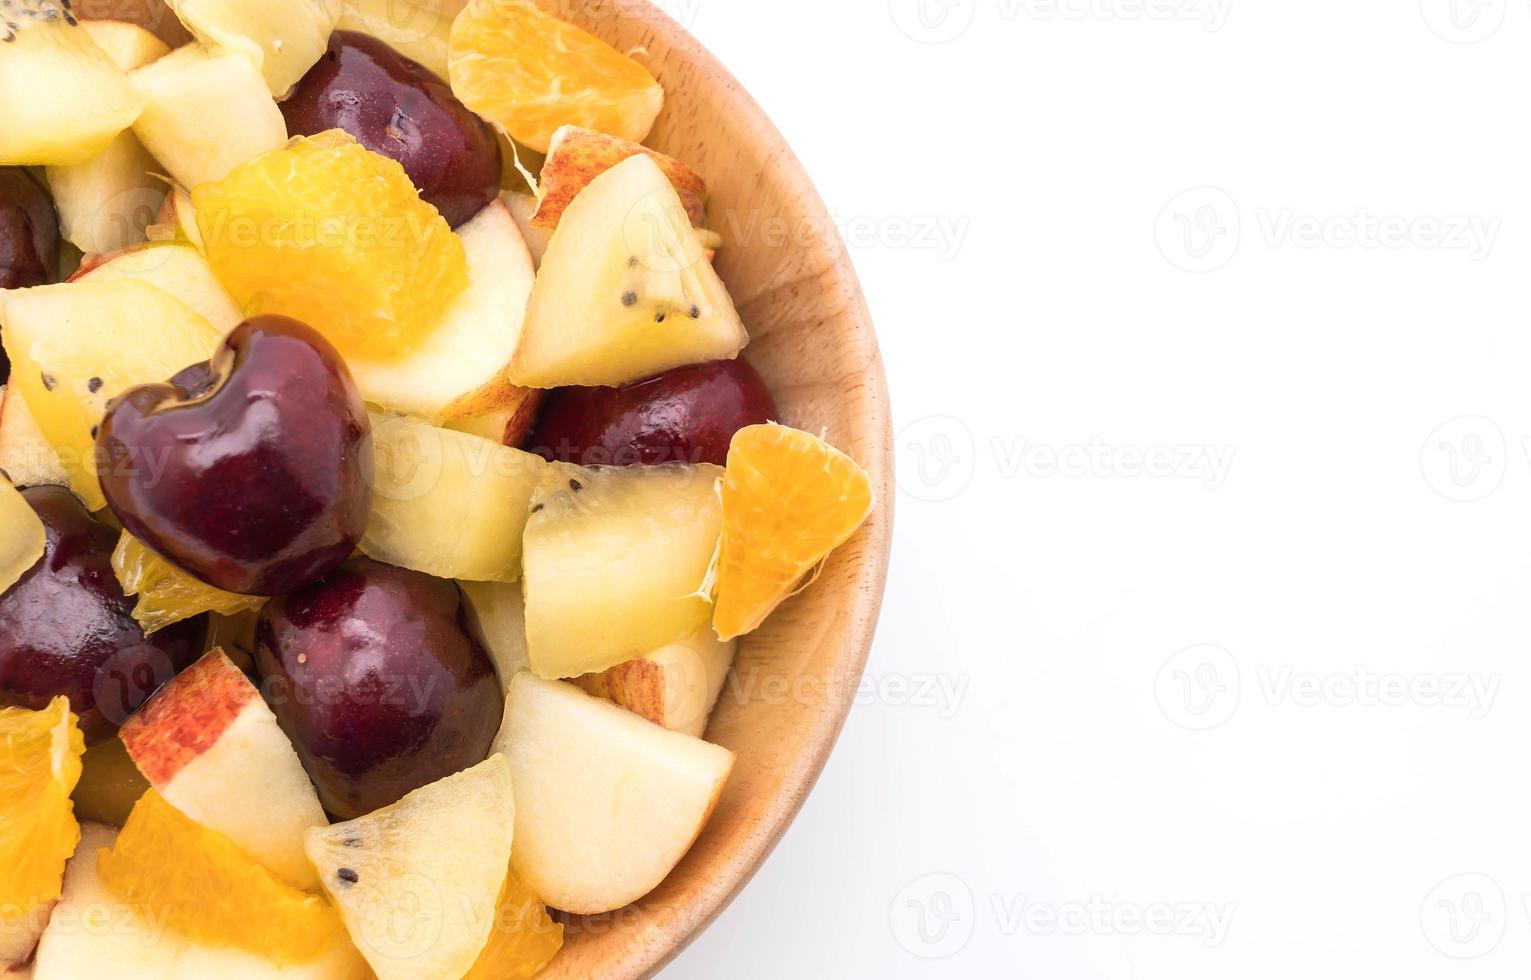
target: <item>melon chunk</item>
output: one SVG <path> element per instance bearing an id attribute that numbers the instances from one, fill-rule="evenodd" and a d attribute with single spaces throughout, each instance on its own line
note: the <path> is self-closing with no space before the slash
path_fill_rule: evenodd
<path id="1" fill-rule="evenodd" d="M 526 525 L 530 498 L 549 464 L 541 458 L 491 441 L 403 417 L 374 415 L 372 421 L 375 468 L 373 505 L 360 549 L 374 559 L 439 577 L 478 581 L 516 581 L 521 571 L 522 532 Z"/>
<path id="2" fill-rule="evenodd" d="M 78 22 L 66 0 L 10 0 L 0 21 L 0 132 L 0 165 L 69 165 L 81 163 L 104 151 L 116 136 L 131 126 L 143 109 L 143 98 L 129 86 L 127 77 Z"/>
<path id="3" fill-rule="evenodd" d="M 166 0 L 184 25 L 208 47 L 242 54 L 261 72 L 270 96 L 283 97 L 321 57 L 340 14 L 341 0 Z"/>
<path id="4" fill-rule="evenodd" d="M 709 464 L 590 469 L 552 463 L 534 497 L 524 539 L 523 570 L 530 669 L 543 678 L 566 678 L 604 671 L 695 633 L 709 621 L 711 605 L 702 587 L 721 532 L 721 507 L 716 488 L 723 469 Z"/>
<path id="5" fill-rule="evenodd" d="M 146 227 L 153 221 L 168 191 L 164 181 L 155 175 L 162 169 L 130 130 L 118 134 L 103 152 L 80 164 L 47 168 L 48 183 L 56 204 L 62 236 L 86 253 L 105 254 L 144 240 Z M 169 47 L 152 33 L 134 24 L 116 21 L 86 21 L 83 25 L 92 38 L 122 71 L 132 71 L 169 53 Z"/>
<path id="6" fill-rule="evenodd" d="M 541 262 L 531 299 L 524 335 L 511 370 L 512 381 L 525 387 L 617 386 L 687 364 L 734 358 L 749 339 L 726 289 L 705 256 L 678 194 L 659 166 L 645 154 L 629 158 L 594 178 L 565 209 Z"/>
<path id="7" fill-rule="evenodd" d="M 134 133 L 179 183 L 188 188 L 224 178 L 236 166 L 283 143 L 287 137 L 285 121 L 255 67 L 240 54 L 211 52 L 190 44 L 153 63 L 131 73 L 132 86 L 145 97 L 145 110 L 134 125 Z"/>
<path id="8" fill-rule="evenodd" d="M 12 378 L 42 432 L 58 453 L 74 491 L 92 512 L 105 506 L 96 470 L 95 433 L 109 400 L 131 386 L 164 381 L 187 366 L 209 359 L 223 337 L 203 318 L 159 288 L 137 280 L 120 280 L 97 283 L 82 281 L 0 293 L 0 334 L 13 366 Z"/>

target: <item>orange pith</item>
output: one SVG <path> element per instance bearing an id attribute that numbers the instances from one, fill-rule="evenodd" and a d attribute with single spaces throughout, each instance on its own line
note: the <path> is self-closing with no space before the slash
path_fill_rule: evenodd
<path id="1" fill-rule="evenodd" d="M 23 914 L 60 897 L 65 864 L 81 838 L 70 797 L 80 777 L 84 740 L 66 699 L 60 696 L 39 712 L 16 707 L 0 709 L 0 914 L 9 919 L 15 911 Z"/>
<path id="2" fill-rule="evenodd" d="M 776 424 L 748 426 L 733 436 L 722 487 L 723 532 L 716 578 L 715 630 L 723 640 L 751 632 L 798 587 L 805 575 L 855 532 L 873 509 L 873 495 L 867 474 L 853 460 L 816 436 Z"/>
<path id="3" fill-rule="evenodd" d="M 161 914 L 165 925 L 201 945 L 238 948 L 286 964 L 309 961 L 328 950 L 344 933 L 338 913 L 322 899 L 284 884 L 225 836 L 193 822 L 151 789 L 139 800 L 112 849 L 99 852 L 98 869 L 102 881 L 120 901 Z"/>
<path id="4" fill-rule="evenodd" d="M 521 143 L 542 153 L 548 150 L 554 130 L 563 125 L 576 125 L 640 142 L 647 136 L 663 103 L 663 91 L 651 73 L 640 63 L 572 24 L 545 13 L 529 0 L 474 0 L 453 24 L 449 66 L 453 92 L 468 108 L 496 124 Z"/>
<path id="5" fill-rule="evenodd" d="M 540 898 L 511 871 L 499 895 L 489 941 L 463 980 L 525 980 L 534 976 L 548 964 L 562 947 L 564 928 L 549 916 Z"/>
<path id="6" fill-rule="evenodd" d="M 207 256 L 219 279 L 248 315 L 281 314 L 303 321 L 323 333 L 346 357 L 362 353 L 374 359 L 405 355 L 429 333 L 469 282 L 464 246 L 436 210 L 423 201 L 400 164 L 364 148 L 342 131 L 295 139 L 236 168 L 226 179 L 197 186 L 192 197 Z"/>

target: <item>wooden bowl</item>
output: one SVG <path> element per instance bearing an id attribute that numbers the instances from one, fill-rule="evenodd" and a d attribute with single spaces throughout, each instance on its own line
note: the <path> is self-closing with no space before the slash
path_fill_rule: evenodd
<path id="1" fill-rule="evenodd" d="M 637 52 L 662 83 L 668 97 L 648 144 L 691 165 L 707 179 L 712 193 L 708 225 L 726 240 L 716 262 L 753 337 L 745 355 L 764 375 L 779 403 L 783 422 L 826 436 L 869 471 L 879 504 L 865 527 L 829 560 L 815 584 L 776 612 L 759 631 L 743 640 L 737 666 L 705 737 L 738 753 L 737 765 L 716 812 L 687 857 L 660 888 L 632 907 L 604 916 L 569 919 L 566 946 L 544 978 L 633 978 L 650 975 L 681 951 L 740 891 L 780 839 L 822 770 L 855 697 L 873 636 L 886 577 L 893 514 L 890 416 L 886 380 L 870 318 L 853 269 L 832 220 L 806 174 L 769 119 L 733 77 L 688 32 L 644 0 L 557 0 L 557 10 L 619 49 Z M 162 33 L 178 29 L 155 0 L 123 0 L 123 9 L 140 3 Z M 437 5 L 455 13 L 464 0 L 437 0 Z"/>

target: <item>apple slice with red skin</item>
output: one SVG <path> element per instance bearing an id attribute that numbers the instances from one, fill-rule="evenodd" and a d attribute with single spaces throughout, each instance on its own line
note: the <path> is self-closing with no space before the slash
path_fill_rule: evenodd
<path id="1" fill-rule="evenodd" d="M 347 559 L 365 532 L 371 503 L 372 451 L 370 424 L 360 396 L 340 355 L 317 331 L 288 317 L 264 316 L 244 322 L 227 337 L 211 361 L 188 367 L 167 383 L 133 388 L 112 401 L 99 431 L 97 450 L 106 462 L 101 482 L 106 499 L 125 529 L 162 556 L 204 582 L 241 595 L 268 596 L 291 592 L 318 579 Z"/>
<path id="2" fill-rule="evenodd" d="M 532 224 L 545 229 L 554 229 L 569 203 L 596 177 L 632 156 L 643 154 L 654 160 L 674 187 L 693 225 L 700 228 L 705 220 L 707 189 L 702 177 L 681 161 L 649 149 L 636 142 L 581 127 L 565 125 L 554 133 L 547 157 L 539 176 L 539 204 L 531 219 Z"/>
<path id="3" fill-rule="evenodd" d="M 164 687 L 120 731 L 121 740 L 139 770 L 169 803 L 198 823 L 227 836 L 256 859 L 295 886 L 309 890 L 319 889 L 317 874 L 303 852 L 304 835 L 310 828 L 328 825 L 325 814 L 297 754 L 258 690 L 221 650 L 214 650 Z"/>

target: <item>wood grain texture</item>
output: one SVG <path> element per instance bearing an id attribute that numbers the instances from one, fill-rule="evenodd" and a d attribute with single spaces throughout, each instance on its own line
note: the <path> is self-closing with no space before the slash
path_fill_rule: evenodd
<path id="1" fill-rule="evenodd" d="M 695 168 L 711 189 L 708 224 L 725 239 L 716 263 L 753 337 L 746 354 L 774 391 L 786 423 L 820 433 L 868 469 L 879 504 L 859 534 L 834 554 L 813 587 L 786 604 L 758 631 L 745 639 L 706 736 L 738 753 L 738 762 L 717 811 L 686 859 L 660 888 L 635 906 L 604 916 L 569 919 L 566 947 L 543 977 L 630 980 L 651 975 L 683 949 L 740 891 L 776 844 L 811 790 L 848 715 L 868 654 L 885 585 L 893 516 L 890 410 L 881 357 L 860 287 L 832 220 L 801 166 L 764 113 L 728 72 L 681 27 L 643 0 L 538 0 L 545 6 L 644 61 L 666 89 L 666 104 L 646 144 Z M 463 0 L 439 0 L 437 5 L 455 13 Z M 155 16 L 159 0 L 137 0 Z"/>

